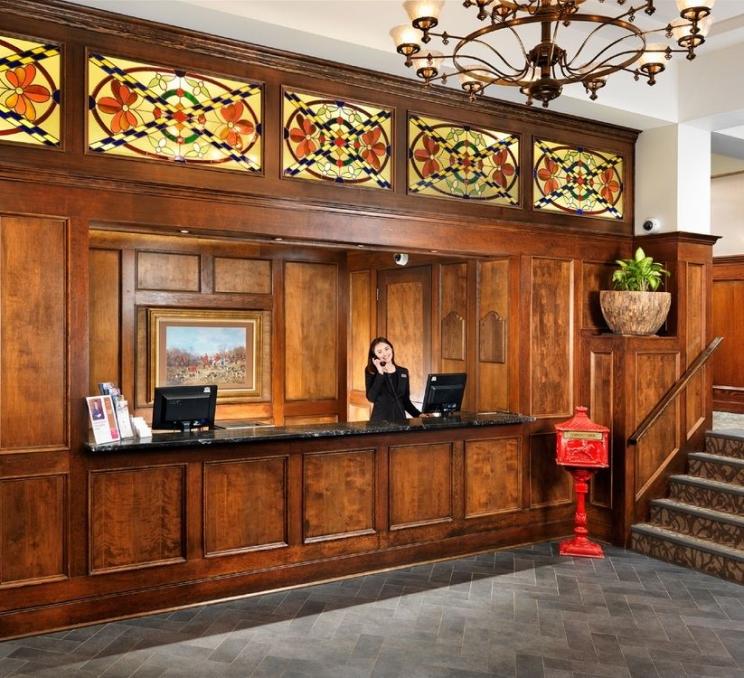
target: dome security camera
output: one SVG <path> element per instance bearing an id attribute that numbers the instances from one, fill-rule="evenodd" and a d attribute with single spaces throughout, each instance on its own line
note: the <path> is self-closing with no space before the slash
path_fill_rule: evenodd
<path id="1" fill-rule="evenodd" d="M 652 233 L 659 232 L 661 228 L 661 224 L 659 218 L 647 218 L 642 225 L 643 230 L 648 233 Z"/>
<path id="2" fill-rule="evenodd" d="M 402 266 L 406 266 L 409 260 L 408 254 L 404 253 L 394 253 L 394 261 L 397 265 Z"/>

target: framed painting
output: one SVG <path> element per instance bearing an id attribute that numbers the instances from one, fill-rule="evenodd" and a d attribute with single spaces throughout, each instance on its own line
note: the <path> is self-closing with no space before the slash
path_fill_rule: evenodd
<path id="1" fill-rule="evenodd" d="M 262 395 L 262 313 L 256 311 L 211 310 L 149 308 L 147 314 L 149 333 L 149 397 L 152 401 L 155 387 L 202 384 L 218 384 L 218 403 L 234 403 Z"/>

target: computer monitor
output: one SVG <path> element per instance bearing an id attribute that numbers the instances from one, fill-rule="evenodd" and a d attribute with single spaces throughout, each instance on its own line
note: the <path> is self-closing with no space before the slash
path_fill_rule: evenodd
<path id="1" fill-rule="evenodd" d="M 177 429 L 183 431 L 187 431 L 197 427 L 205 427 L 214 428 L 214 424 L 217 390 L 217 385 L 190 385 L 183 386 L 156 387 L 154 394 L 152 429 Z"/>
<path id="2" fill-rule="evenodd" d="M 463 398 L 467 375 L 463 373 L 428 374 L 422 409 L 422 413 L 434 413 L 446 416 L 460 410 Z"/>

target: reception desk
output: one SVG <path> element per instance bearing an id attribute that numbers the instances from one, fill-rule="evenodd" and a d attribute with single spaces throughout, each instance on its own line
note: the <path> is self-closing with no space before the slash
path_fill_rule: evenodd
<path id="1" fill-rule="evenodd" d="M 262 426 L 191 433 L 154 434 L 152 441 L 134 440 L 104 445 L 87 444 L 83 456 L 88 490 L 87 561 L 84 572 L 55 584 L 58 604 L 53 622 L 34 618 L 44 614 L 44 606 L 13 615 L 16 630 L 25 627 L 20 618 L 27 617 L 28 628 L 73 625 L 322 580 L 561 536 L 571 532 L 571 502 L 542 504 L 529 488 L 543 485 L 541 478 L 531 483 L 529 475 L 546 467 L 524 445 L 529 417 L 504 412 L 466 415 L 449 419 L 410 420 L 406 425 L 351 423 L 280 427 Z M 6 631 L 0 614 L 0 636 Z"/>

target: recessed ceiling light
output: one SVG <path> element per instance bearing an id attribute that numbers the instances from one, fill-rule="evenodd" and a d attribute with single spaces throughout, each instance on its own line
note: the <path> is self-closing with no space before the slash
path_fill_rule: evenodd
<path id="1" fill-rule="evenodd" d="M 357 244 L 356 247 L 359 248 L 364 248 L 364 245 L 362 244 Z"/>
<path id="2" fill-rule="evenodd" d="M 183 234 L 189 234 L 190 232 L 190 230 L 188 229 L 179 229 L 179 232 Z"/>
<path id="3" fill-rule="evenodd" d="M 284 239 L 281 237 L 275 237 L 274 240 L 277 241 L 281 241 Z"/>

